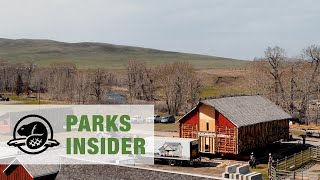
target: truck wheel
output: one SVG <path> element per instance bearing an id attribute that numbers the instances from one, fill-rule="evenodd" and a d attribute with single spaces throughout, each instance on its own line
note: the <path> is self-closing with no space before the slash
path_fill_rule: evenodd
<path id="1" fill-rule="evenodd" d="M 168 162 L 170 166 L 175 166 L 176 165 L 176 161 L 174 160 L 169 160 Z"/>

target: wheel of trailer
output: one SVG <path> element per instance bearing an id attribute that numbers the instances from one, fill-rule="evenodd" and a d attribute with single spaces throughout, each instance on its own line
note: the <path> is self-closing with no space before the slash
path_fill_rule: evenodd
<path id="1" fill-rule="evenodd" d="M 189 166 L 193 166 L 194 165 L 194 161 L 193 160 L 189 160 L 191 161 L 188 161 Z"/>
<path id="2" fill-rule="evenodd" d="M 175 166 L 176 164 L 176 160 L 169 160 L 168 162 L 170 166 Z"/>

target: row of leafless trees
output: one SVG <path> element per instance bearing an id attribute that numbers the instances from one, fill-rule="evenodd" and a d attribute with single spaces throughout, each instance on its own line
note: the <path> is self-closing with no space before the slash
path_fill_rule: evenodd
<path id="1" fill-rule="evenodd" d="M 319 74 L 320 70 L 320 47 L 313 45 L 302 50 L 301 54 L 296 57 L 287 57 L 284 49 L 277 47 L 268 47 L 265 51 L 264 57 L 255 59 L 255 60 L 251 65 L 248 81 L 249 81 L 249 87 L 251 94 L 262 94 L 267 96 L 278 105 L 282 107 L 293 115 L 307 122 L 318 119 L 320 101 L 319 100 L 319 88 L 320 78 Z"/>
<path id="2" fill-rule="evenodd" d="M 155 67 L 151 67 L 147 66 L 144 62 L 138 61 L 129 61 L 127 68 L 127 76 L 129 96 L 130 100 L 135 99 L 139 99 L 147 101 L 163 100 L 165 103 L 167 113 L 171 114 L 176 115 L 180 112 L 187 110 L 194 106 L 197 101 L 199 100 L 200 84 L 199 78 L 197 76 L 194 69 L 190 63 L 182 62 L 177 62 L 165 64 Z"/>
<path id="3" fill-rule="evenodd" d="M 50 65 L 49 67 L 39 67 L 34 63 L 32 62 L 20 64 L 13 64 L 2 61 L 0 64 L 0 92 L 9 92 L 14 93 L 17 95 L 25 94 L 29 97 L 33 97 L 40 93 L 45 93 L 49 96 L 48 98 L 52 100 L 63 101 L 68 101 L 72 103 L 101 103 L 103 99 L 102 98 L 104 94 L 112 85 L 116 84 L 116 80 L 113 75 L 105 70 L 100 68 L 88 70 L 78 70 L 74 64 L 66 64 L 68 63 Z"/>
<path id="4" fill-rule="evenodd" d="M 113 87 L 125 86 L 124 96 L 126 96 L 129 103 L 136 103 L 136 99 L 142 103 L 160 101 L 164 102 L 167 113 L 177 115 L 179 112 L 188 110 L 195 104 L 198 99 L 200 85 L 194 69 L 189 63 L 181 62 L 170 63 L 155 67 L 148 66 L 144 62 L 136 60 L 132 60 L 128 62 L 125 79 L 109 70 L 99 68 L 83 70 L 78 68 L 73 64 L 64 63 L 60 64 L 53 64 L 48 67 L 38 67 L 34 62 L 30 62 L 21 64 L 16 64 L 0 61 L 0 92 L 10 92 L 19 95 L 23 94 L 29 97 L 36 97 L 41 94 L 46 94 L 47 97 L 52 100 L 83 104 L 88 103 L 107 103 L 104 97 L 107 92 L 111 91 Z"/>

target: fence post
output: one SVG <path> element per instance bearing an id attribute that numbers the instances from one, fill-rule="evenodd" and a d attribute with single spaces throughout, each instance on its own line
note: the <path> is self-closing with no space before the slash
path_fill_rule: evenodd
<path id="1" fill-rule="evenodd" d="M 287 156 L 285 156 L 285 169 L 287 172 Z"/>
<path id="2" fill-rule="evenodd" d="M 312 155 L 312 150 L 310 146 L 309 148 L 309 152 L 310 160 L 313 160 Z"/>
<path id="3" fill-rule="evenodd" d="M 303 156 L 303 151 L 301 149 L 301 165 L 300 163 L 301 167 L 304 163 Z"/>
<path id="4" fill-rule="evenodd" d="M 293 179 L 295 180 L 295 176 L 296 164 L 296 153 L 294 153 L 294 166 L 293 175 Z"/>
<path id="5" fill-rule="evenodd" d="M 272 175 L 272 171 L 271 173 L 272 169 L 272 157 L 271 153 L 269 153 L 268 166 L 268 176 L 270 179 Z"/>
<path id="6" fill-rule="evenodd" d="M 294 171 L 296 167 L 296 153 L 294 153 Z"/>

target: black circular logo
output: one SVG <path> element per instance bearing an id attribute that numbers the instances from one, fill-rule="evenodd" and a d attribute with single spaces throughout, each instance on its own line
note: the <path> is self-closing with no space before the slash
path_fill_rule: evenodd
<path id="1" fill-rule="evenodd" d="M 38 154 L 43 152 L 49 148 L 50 147 L 58 146 L 59 144 L 60 143 L 53 139 L 53 131 L 52 127 L 48 121 L 48 120 L 43 117 L 39 115 L 27 115 L 20 119 L 17 123 L 14 128 L 13 135 L 13 139 L 11 140 L 7 143 L 9 146 L 13 146 L 17 147 L 22 151 L 28 154 Z"/>

